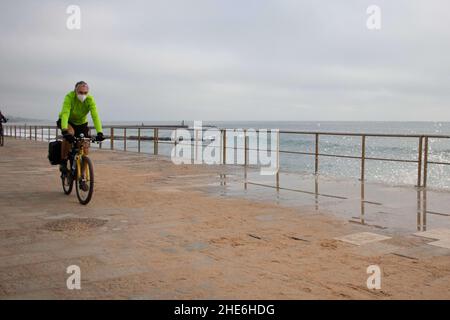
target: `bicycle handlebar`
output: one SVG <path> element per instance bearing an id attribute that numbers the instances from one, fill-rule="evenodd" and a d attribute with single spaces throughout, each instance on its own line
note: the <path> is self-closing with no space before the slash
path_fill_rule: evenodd
<path id="1" fill-rule="evenodd" d="M 85 141 L 96 142 L 101 142 L 103 141 L 99 141 L 95 138 L 97 137 L 91 137 L 87 138 L 83 137 L 74 137 L 74 143 L 79 142 Z"/>

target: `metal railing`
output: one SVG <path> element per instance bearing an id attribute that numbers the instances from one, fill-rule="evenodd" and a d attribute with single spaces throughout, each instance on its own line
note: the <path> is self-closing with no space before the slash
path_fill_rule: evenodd
<path id="1" fill-rule="evenodd" d="M 319 132 L 278 130 L 278 144 L 280 135 L 300 135 L 313 137 L 314 145 L 314 152 L 286 150 L 282 150 L 278 147 L 278 154 L 290 154 L 308 156 L 314 157 L 314 174 L 319 174 L 319 161 L 321 157 L 328 157 L 360 160 L 360 180 L 364 182 L 366 174 L 366 161 L 375 161 L 409 163 L 417 165 L 417 182 L 416 187 L 427 187 L 429 165 L 450 165 L 450 162 L 440 161 L 431 161 L 429 158 L 429 151 L 430 139 L 450 139 L 450 135 L 402 134 L 347 133 L 337 132 Z M 159 144 L 171 144 L 184 143 L 186 142 L 173 141 L 169 138 L 160 136 L 160 131 L 172 131 L 180 128 L 191 131 L 199 130 L 182 126 L 105 126 L 103 128 L 109 130 L 109 135 L 105 134 L 105 137 L 110 139 L 110 150 L 116 150 L 114 143 L 117 140 L 123 140 L 123 145 L 122 150 L 127 151 L 127 140 L 133 140 L 137 141 L 137 152 L 141 152 L 141 145 L 143 141 L 153 141 L 153 154 L 159 155 Z M 375 157 L 367 156 L 367 137 L 388 138 L 408 138 L 417 140 L 417 151 L 416 160 L 410 159 Z M 43 140 L 58 139 L 59 133 L 57 126 L 33 125 L 4 125 L 4 134 L 11 137 L 45 141 Z M 361 149 L 359 155 L 350 155 L 323 153 L 320 152 L 320 137 L 331 136 L 354 137 L 361 139 Z M 227 144 L 227 132 L 235 131 L 239 129 L 219 129 L 221 136 L 221 164 L 227 164 L 227 149 L 234 148 L 235 150 L 239 149 L 236 144 L 230 148 Z M 252 150 L 260 151 L 256 149 L 249 148 L 247 132 L 245 128 L 243 131 L 245 141 L 243 151 L 244 149 L 245 159 L 244 166 L 248 167 L 248 152 Z M 137 130 L 137 136 L 127 136 L 127 130 Z M 276 188 L 280 189 L 279 178 L 279 173 L 276 174 Z M 143 130 L 152 132 L 152 136 L 142 136 Z M 114 130 L 123 130 L 123 135 L 116 135 Z M 102 142 L 98 147 L 102 149 Z M 254 132 L 260 132 L 257 128 Z"/>

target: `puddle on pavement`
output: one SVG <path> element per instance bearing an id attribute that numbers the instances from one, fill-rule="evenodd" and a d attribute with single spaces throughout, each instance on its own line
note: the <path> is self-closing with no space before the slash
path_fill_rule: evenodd
<path id="1" fill-rule="evenodd" d="M 261 176 L 257 170 L 247 170 L 247 175 L 243 170 L 242 174 L 229 176 L 225 174 L 217 175 L 216 180 L 201 190 L 215 195 L 246 198 L 252 200 L 265 201 L 285 206 L 301 208 L 301 212 L 322 212 L 329 213 L 353 223 L 391 231 L 408 233 L 436 228 L 450 228 L 450 192 L 443 190 L 427 190 L 410 186 L 393 186 L 376 183 L 370 183 L 347 179 L 335 179 L 328 177 L 304 174 L 280 173 L 280 187 L 277 191 L 275 176 Z M 261 216 L 260 219 L 265 220 L 270 218 Z"/>

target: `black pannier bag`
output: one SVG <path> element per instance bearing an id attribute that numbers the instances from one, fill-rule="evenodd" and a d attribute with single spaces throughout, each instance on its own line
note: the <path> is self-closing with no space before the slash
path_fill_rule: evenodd
<path id="1" fill-rule="evenodd" d="M 48 154 L 48 158 L 51 164 L 53 165 L 57 165 L 61 163 L 61 148 L 62 142 L 60 141 L 53 141 L 49 143 Z"/>

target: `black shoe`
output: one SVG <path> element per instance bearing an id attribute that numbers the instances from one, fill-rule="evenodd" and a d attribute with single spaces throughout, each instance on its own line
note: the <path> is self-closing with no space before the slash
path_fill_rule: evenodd
<path id="1" fill-rule="evenodd" d="M 59 167 L 59 169 L 62 174 L 66 174 L 68 172 L 67 165 L 67 160 L 63 161 L 62 161 Z"/>
<path id="2" fill-rule="evenodd" d="M 87 192 L 89 189 L 87 184 L 85 180 L 84 179 L 79 182 L 80 188 L 82 191 Z"/>

